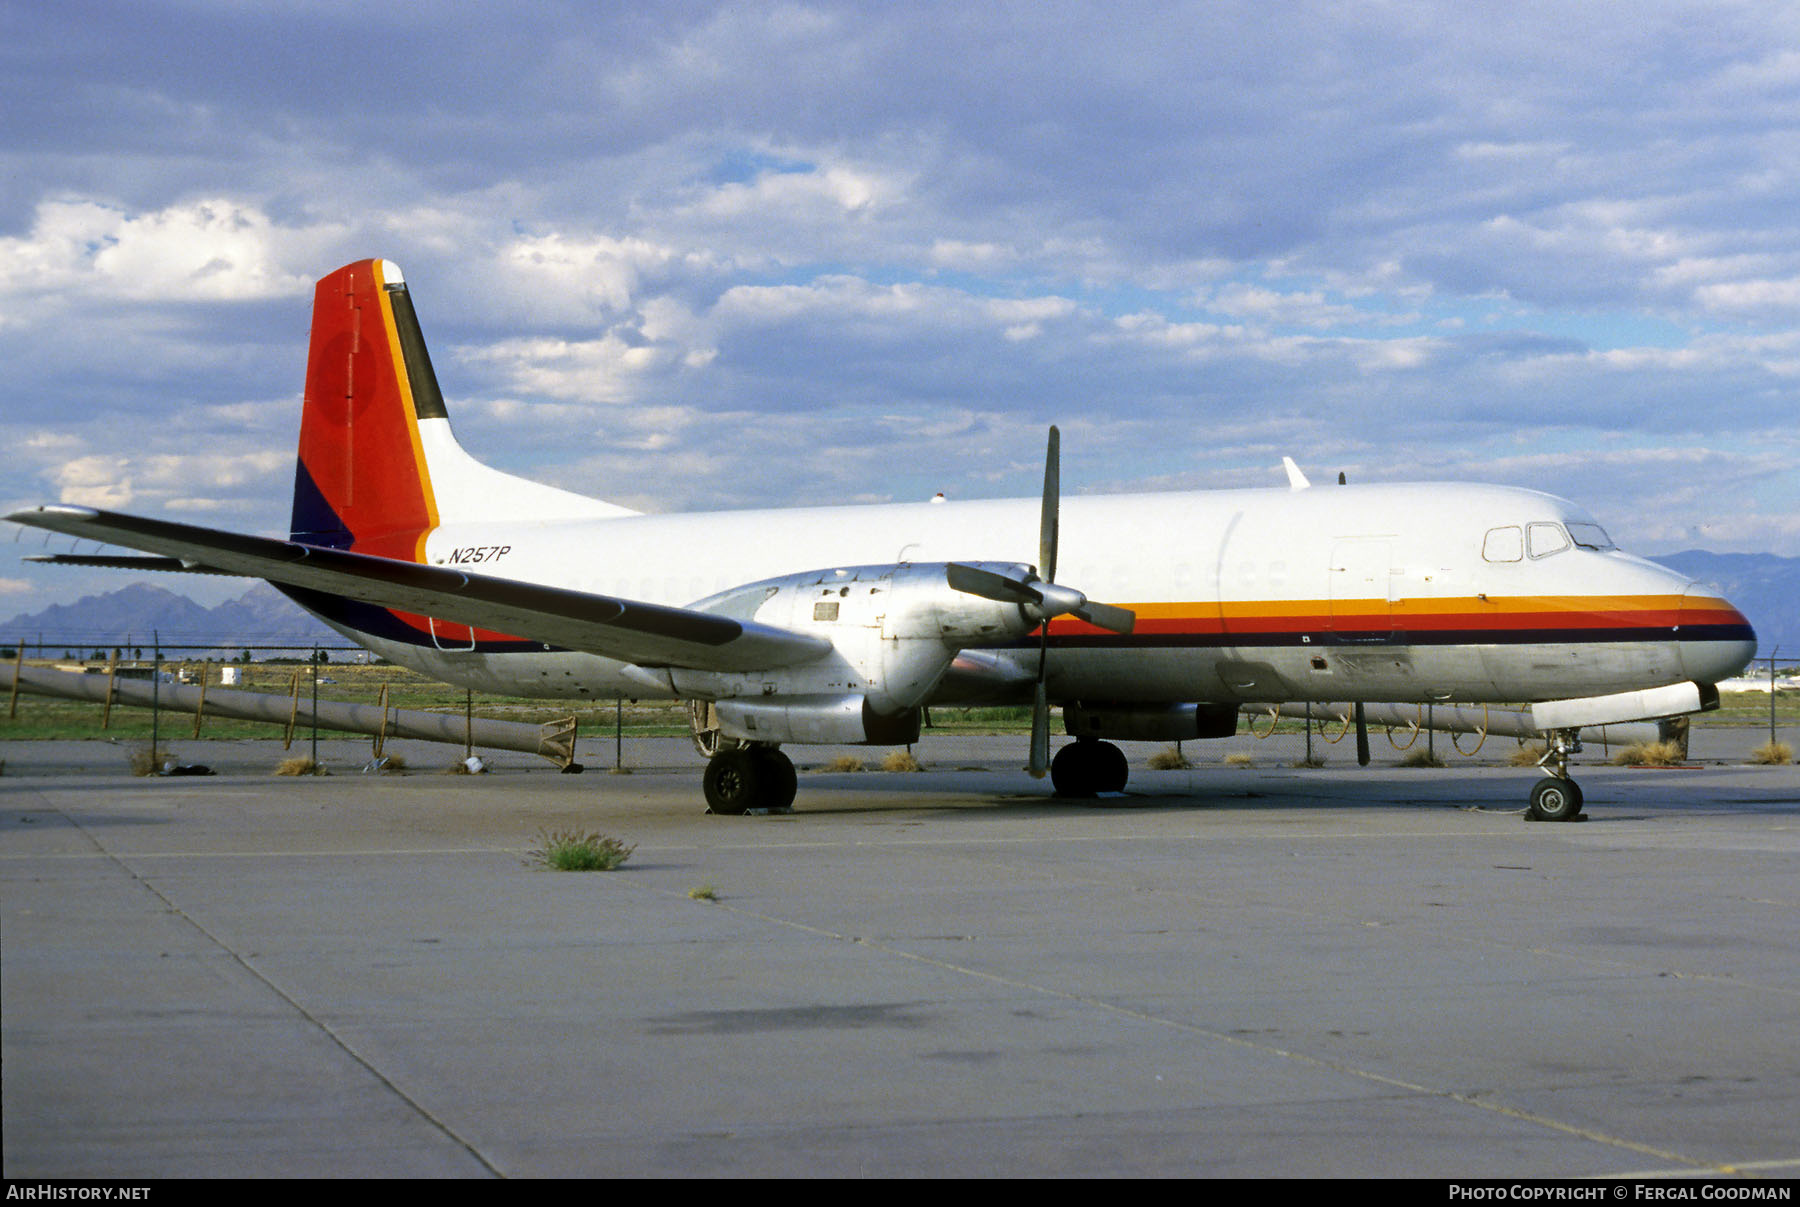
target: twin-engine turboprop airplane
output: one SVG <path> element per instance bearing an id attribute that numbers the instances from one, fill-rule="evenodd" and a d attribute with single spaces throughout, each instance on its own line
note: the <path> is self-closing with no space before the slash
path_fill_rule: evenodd
<path id="1" fill-rule="evenodd" d="M 1439 484 L 1312 487 L 1289 461 L 1289 489 L 1059 498 L 1057 433 L 1052 427 L 1043 498 L 650 516 L 507 475 L 476 462 L 456 443 L 404 280 L 393 263 L 366 260 L 335 271 L 317 285 L 290 541 L 261 538 L 67 505 L 14 512 L 11 521 L 147 552 L 155 557 L 50 556 L 49 561 L 260 576 L 378 655 L 448 682 L 514 695 L 685 699 L 708 764 L 703 787 L 712 812 L 788 807 L 797 783 L 783 744 L 903 744 L 918 737 L 922 709 L 938 702 L 1032 702 L 1031 768 L 1067 796 L 1123 789 L 1127 763 L 1113 740 L 1172 741 L 1231 735 L 1246 701 L 1530 702 L 1550 745 L 1530 810 L 1540 820 L 1579 816 L 1583 797 L 1566 770 L 1580 726 L 1679 715 L 1717 705 L 1716 682 L 1740 670 L 1754 653 L 1754 633 L 1739 611 L 1684 576 L 1619 551 L 1585 511 L 1552 496 L 1504 487 Z M 1061 705 L 1071 741 L 1049 760 L 1049 706 Z"/>

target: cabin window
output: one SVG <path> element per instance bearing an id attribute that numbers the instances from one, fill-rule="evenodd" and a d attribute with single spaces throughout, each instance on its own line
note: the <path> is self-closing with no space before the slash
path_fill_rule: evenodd
<path id="1" fill-rule="evenodd" d="M 1492 528 L 1487 532 L 1483 548 L 1483 558 L 1489 562 L 1517 562 L 1523 559 L 1523 531 L 1518 525 Z"/>
<path id="2" fill-rule="evenodd" d="M 1571 547 L 1569 538 L 1559 523 L 1537 522 L 1529 525 L 1527 531 L 1527 539 L 1530 556 L 1535 559 L 1547 557 L 1565 551 Z"/>
<path id="3" fill-rule="evenodd" d="M 1600 525 L 1589 522 L 1570 522 L 1567 526 L 1568 531 L 1575 544 L 1581 548 L 1602 551 L 1615 549 L 1616 545 Z"/>

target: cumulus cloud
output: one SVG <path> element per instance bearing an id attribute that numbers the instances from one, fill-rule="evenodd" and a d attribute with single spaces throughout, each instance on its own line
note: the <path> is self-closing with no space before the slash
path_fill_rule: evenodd
<path id="1" fill-rule="evenodd" d="M 280 233 L 265 213 L 226 199 L 207 199 L 171 206 L 150 213 L 133 213 L 91 200 L 46 200 L 40 204 L 28 235 L 0 240 L 0 293 L 41 293 L 59 290 L 89 291 L 118 299 L 169 301 L 245 301 L 300 294 L 311 289 L 308 279 L 285 269 L 280 260 Z"/>
<path id="2" fill-rule="evenodd" d="M 1044 423 L 1064 424 L 1067 458 L 1108 488 L 1266 483 L 1284 453 L 1372 478 L 1510 475 L 1628 513 L 1644 534 L 1684 533 L 1708 509 L 1748 518 L 1707 528 L 1720 542 L 1800 553 L 1800 490 L 1742 449 L 1794 461 L 1793 384 L 1800 371 L 1800 182 L 1791 151 L 1800 98 L 1800 21 L 1774 4 L 1694 4 L 1514 6 L 1503 20 L 1473 7 L 1123 3 L 1100 22 L 1080 8 L 814 3 L 597 9 L 575 27 L 526 4 L 418 21 L 358 11 L 371 37 L 346 45 L 338 5 L 287 11 L 156 5 L 70 25 L 46 5 L 16 13 L 19 44 L 72 47 L 0 80 L 0 103 L 20 132 L 0 156 L 0 433 L 9 449 L 0 495 L 243 515 L 268 528 L 284 516 L 312 279 L 351 259 L 380 254 L 404 264 L 459 431 L 503 468 L 654 509 L 1033 490 Z M 1600 457 L 1638 443 L 1711 453 L 1702 463 Z M 1655 486 L 1657 465 L 1720 486 L 1689 495 Z M 368 106 L 371 78 L 420 105 Z M 404 26 L 414 52 L 396 61 L 385 35 Z"/>
<path id="3" fill-rule="evenodd" d="M 117 509 L 128 505 L 135 496 L 126 457 L 94 455 L 70 460 L 59 467 L 54 474 L 59 502 L 108 509 Z"/>

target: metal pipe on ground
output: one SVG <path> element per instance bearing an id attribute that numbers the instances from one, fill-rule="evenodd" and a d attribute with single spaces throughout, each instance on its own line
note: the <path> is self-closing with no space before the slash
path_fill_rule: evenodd
<path id="1" fill-rule="evenodd" d="M 160 684 L 19 665 L 14 668 L 18 691 L 54 697 L 150 707 L 154 701 L 159 708 L 207 716 L 290 726 L 315 723 L 324 730 L 423 740 L 526 752 L 545 758 L 565 770 L 573 768 L 577 725 L 573 718 L 539 724 L 488 719 L 368 705 L 321 701 L 314 705 L 283 695 L 167 683 Z"/>
<path id="2" fill-rule="evenodd" d="M 1544 734 L 1533 723 L 1529 712 L 1481 706 L 1442 704 L 1428 705 L 1364 704 L 1366 724 L 1387 729 L 1430 729 L 1443 732 L 1539 740 Z M 1685 748 L 1686 726 L 1661 722 L 1635 722 L 1582 729 L 1582 742 L 1624 746 L 1668 740 L 1680 740 Z M 1306 703 L 1273 704 L 1253 703 L 1241 705 L 1242 714 L 1265 719 L 1273 713 L 1285 719 L 1304 719 Z M 1345 725 L 1353 721 L 1352 705 L 1336 703 L 1312 703 L 1313 720 Z"/>

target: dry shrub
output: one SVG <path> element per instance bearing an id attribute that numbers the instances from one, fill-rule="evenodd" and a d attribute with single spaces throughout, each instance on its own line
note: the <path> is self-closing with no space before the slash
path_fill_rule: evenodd
<path id="1" fill-rule="evenodd" d="M 1161 771 L 1190 769 L 1193 765 L 1178 748 L 1171 745 L 1151 756 L 1147 763 L 1148 769 Z"/>
<path id="2" fill-rule="evenodd" d="M 881 766 L 882 770 L 886 772 L 923 772 L 923 767 L 909 750 L 900 750 L 889 753 L 883 760 Z"/>
<path id="3" fill-rule="evenodd" d="M 865 771 L 866 767 L 862 759 L 853 755 L 842 755 L 831 760 L 818 769 L 823 773 L 852 773 Z"/>
<path id="4" fill-rule="evenodd" d="M 1793 748 L 1787 742 L 1772 740 L 1756 748 L 1752 753 L 1751 762 L 1760 765 L 1785 765 L 1793 762 Z"/>
<path id="5" fill-rule="evenodd" d="M 317 769 L 315 762 L 309 757 L 302 756 L 288 758 L 280 762 L 273 773 L 278 776 L 299 776 L 316 774 Z"/>
<path id="6" fill-rule="evenodd" d="M 1254 767 L 1255 761 L 1252 755 L 1242 752 L 1227 754 L 1222 760 L 1224 765 L 1233 767 L 1246 768 Z"/>
<path id="7" fill-rule="evenodd" d="M 1401 761 L 1400 766 L 1414 768 L 1441 768 L 1445 766 L 1444 761 L 1426 748 L 1419 748 L 1408 753 Z"/>
<path id="8" fill-rule="evenodd" d="M 170 758 L 168 751 L 144 746 L 133 750 L 130 760 L 132 775 L 144 777 L 158 774 Z"/>
<path id="9" fill-rule="evenodd" d="M 1525 743 L 1520 745 L 1507 759 L 1508 764 L 1515 767 L 1526 766 L 1536 766 L 1543 758 L 1546 752 L 1546 746 L 1541 743 Z"/>
<path id="10" fill-rule="evenodd" d="M 1611 758 L 1612 765 L 1627 766 L 1668 767 L 1684 761 L 1679 744 L 1671 741 L 1657 741 L 1645 743 L 1635 743 L 1622 749 Z"/>

